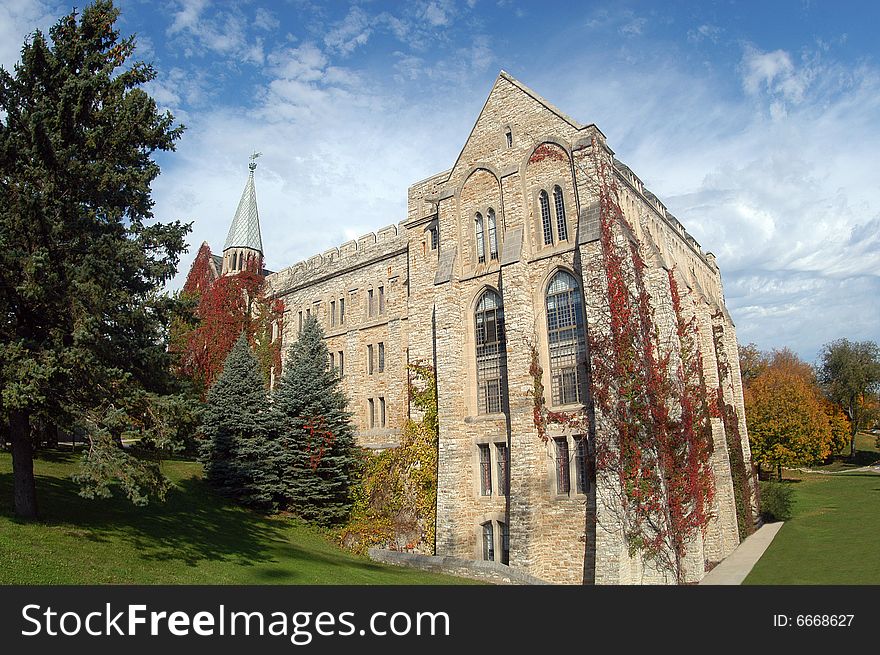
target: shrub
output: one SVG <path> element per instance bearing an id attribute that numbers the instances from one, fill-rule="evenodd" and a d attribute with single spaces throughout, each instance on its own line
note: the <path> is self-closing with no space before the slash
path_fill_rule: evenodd
<path id="1" fill-rule="evenodd" d="M 792 489 L 789 484 L 770 481 L 762 481 L 760 484 L 760 492 L 761 514 L 763 519 L 768 522 L 789 520 L 792 515 Z"/>

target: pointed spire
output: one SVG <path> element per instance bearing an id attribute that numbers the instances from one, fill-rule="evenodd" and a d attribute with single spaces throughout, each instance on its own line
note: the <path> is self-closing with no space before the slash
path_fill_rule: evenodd
<path id="1" fill-rule="evenodd" d="M 255 160 L 262 154 L 255 152 L 250 157 L 251 161 L 249 165 L 249 175 L 233 220 L 224 246 L 224 250 L 238 247 L 251 249 L 263 253 L 258 211 L 254 180 L 254 172 L 257 166 Z"/>

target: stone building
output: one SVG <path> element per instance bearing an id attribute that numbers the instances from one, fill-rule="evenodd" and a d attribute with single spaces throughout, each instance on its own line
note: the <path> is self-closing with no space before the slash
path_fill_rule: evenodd
<path id="1" fill-rule="evenodd" d="M 589 401 L 587 333 L 602 302 L 584 282 L 588 266 L 600 256 L 596 188 L 587 161 L 602 156 L 612 163 L 620 205 L 645 253 L 658 323 L 669 322 L 665 271 L 672 271 L 700 327 L 699 341 L 708 389 L 719 389 L 735 411 L 739 437 L 732 455 L 722 419 L 713 417 L 715 500 L 711 525 L 689 550 L 685 579 L 700 580 L 707 565 L 724 559 L 739 544 L 731 455 L 750 467 L 734 326 L 725 308 L 719 269 L 714 260 L 629 168 L 615 158 L 599 128 L 572 119 L 505 72 L 500 73 L 453 167 L 410 186 L 406 219 L 267 276 L 272 295 L 285 301 L 283 341 L 290 344 L 307 315 L 316 315 L 325 330 L 332 365 L 339 370 L 362 445 L 378 449 L 395 446 L 408 411 L 407 363 L 423 360 L 436 366 L 440 421 L 436 553 L 471 559 L 492 559 L 551 582 L 613 584 L 670 583 L 669 575 L 631 556 L 611 517 L 603 517 L 602 488 L 597 489 L 589 472 L 589 445 L 585 435 L 552 429 L 546 442 L 539 439 L 534 426 L 530 344 L 537 346 L 548 406 L 555 410 L 577 411 Z M 220 262 L 224 272 L 238 270 L 240 258 L 262 253 L 252 171 Z M 729 365 L 728 379 L 719 379 L 719 359 Z M 590 529 L 589 514 L 601 528 Z"/>

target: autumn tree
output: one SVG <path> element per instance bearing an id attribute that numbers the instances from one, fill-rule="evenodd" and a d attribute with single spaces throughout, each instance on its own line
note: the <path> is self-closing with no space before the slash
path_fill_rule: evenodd
<path id="1" fill-rule="evenodd" d="M 744 394 L 748 431 L 753 461 L 760 467 L 775 468 L 781 480 L 781 468 L 813 464 L 824 460 L 831 452 L 832 433 L 830 419 L 826 414 L 818 388 L 807 379 L 793 362 L 784 357 L 775 365 L 771 364 L 754 379 Z"/>
<path id="2" fill-rule="evenodd" d="M 192 382 L 204 395 L 220 374 L 225 360 L 239 336 L 244 332 L 258 360 L 265 388 L 269 388 L 273 369 L 280 375 L 281 361 L 280 340 L 275 338 L 280 327 L 283 313 L 283 301 L 268 297 L 260 259 L 249 259 L 245 269 L 236 273 L 215 278 L 210 269 L 211 251 L 207 244 L 202 244 L 181 293 L 182 300 L 188 304 L 191 312 L 187 315 L 181 314 L 174 325 L 172 349 L 176 359 L 175 370 L 179 376 Z"/>
<path id="3" fill-rule="evenodd" d="M 739 356 L 739 362 L 743 387 L 747 388 L 755 378 L 757 378 L 766 368 L 769 362 L 766 354 L 759 349 L 755 343 L 751 342 L 745 345 L 740 345 L 738 350 Z"/>
<path id="4" fill-rule="evenodd" d="M 354 439 L 346 397 L 340 388 L 337 371 L 328 367 L 329 355 L 322 330 L 315 317 L 309 316 L 304 322 L 300 336 L 291 346 L 282 376 L 272 396 L 273 425 L 277 431 L 279 443 L 279 484 L 275 491 L 279 503 L 306 519 L 321 524 L 338 523 L 347 517 L 351 504 L 349 492 L 354 463 Z"/>
<path id="5" fill-rule="evenodd" d="M 860 429 L 864 429 L 874 417 L 872 410 L 872 397 L 880 388 L 880 350 L 874 341 L 852 342 L 846 339 L 839 339 L 824 346 L 820 356 L 819 379 L 831 401 L 838 405 L 846 415 L 850 423 L 850 457 L 854 459 L 856 450 L 855 438 Z"/>
<path id="6" fill-rule="evenodd" d="M 150 491 L 165 488 L 158 467 L 136 459 L 119 447 L 122 437 L 164 425 L 156 402 L 174 389 L 168 374 L 165 331 L 174 302 L 160 291 L 174 275 L 189 225 L 153 222 L 150 185 L 160 171 L 151 154 L 171 150 L 183 131 L 168 112 L 159 113 L 155 102 L 141 87 L 157 75 L 151 65 L 129 61 L 135 49 L 134 37 L 121 38 L 114 25 L 120 13 L 110 1 L 101 1 L 59 19 L 47 37 L 38 30 L 27 39 L 13 73 L 0 68 L 0 363 L 3 417 L 9 426 L 14 468 L 14 512 L 29 519 L 38 515 L 30 428 L 37 420 L 67 428 L 77 426 L 89 436 L 86 481 L 92 493 L 106 495 L 108 477 L 121 481 L 130 498 L 142 503 Z"/>

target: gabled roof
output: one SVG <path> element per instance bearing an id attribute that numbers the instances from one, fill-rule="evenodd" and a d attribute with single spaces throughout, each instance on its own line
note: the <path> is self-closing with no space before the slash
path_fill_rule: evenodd
<path id="1" fill-rule="evenodd" d="M 224 251 L 230 248 L 237 247 L 249 248 L 263 253 L 254 180 L 255 163 L 251 163 L 249 175 L 227 237 L 224 247 Z"/>
<path id="2" fill-rule="evenodd" d="M 450 172 L 456 168 L 487 107 L 492 99 L 496 89 L 502 82 L 508 83 L 519 89 L 522 93 L 535 101 L 577 130 L 582 130 L 586 127 L 593 127 L 598 130 L 595 124 L 583 125 L 559 109 L 554 105 L 505 71 L 501 70 L 493 85 L 469 134 Z"/>

